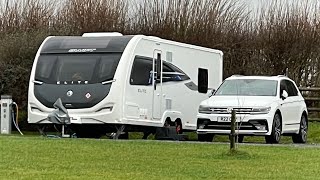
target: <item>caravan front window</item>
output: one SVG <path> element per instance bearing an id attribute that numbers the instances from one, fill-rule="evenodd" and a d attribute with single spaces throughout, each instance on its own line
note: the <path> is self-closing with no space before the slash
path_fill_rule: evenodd
<path id="1" fill-rule="evenodd" d="M 117 67 L 122 53 L 109 53 L 107 54 L 45 54 L 41 55 L 38 61 L 36 70 L 36 74 L 35 79 L 43 82 L 49 84 L 55 84 L 58 82 L 86 81 L 90 84 L 97 83 L 105 81 L 112 80 L 114 76 Z"/>

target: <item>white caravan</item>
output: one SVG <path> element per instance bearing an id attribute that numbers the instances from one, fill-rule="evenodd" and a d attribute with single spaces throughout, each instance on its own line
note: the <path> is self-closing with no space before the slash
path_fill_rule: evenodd
<path id="1" fill-rule="evenodd" d="M 223 55 L 222 51 L 182 43 L 166 40 L 156 37 L 140 35 L 123 36 L 119 33 L 87 33 L 82 36 L 59 36 L 46 38 L 40 47 L 36 55 L 30 77 L 28 100 L 28 122 L 36 124 L 52 124 L 47 117 L 54 109 L 53 104 L 60 98 L 69 115 L 71 127 L 75 127 L 77 134 L 90 134 L 101 135 L 111 127 L 121 126 L 123 131 L 128 131 L 146 128 L 162 127 L 167 124 L 176 125 L 179 132 L 188 130 L 195 131 L 197 127 L 197 112 L 200 102 L 208 98 L 207 89 L 216 89 L 222 82 Z"/>

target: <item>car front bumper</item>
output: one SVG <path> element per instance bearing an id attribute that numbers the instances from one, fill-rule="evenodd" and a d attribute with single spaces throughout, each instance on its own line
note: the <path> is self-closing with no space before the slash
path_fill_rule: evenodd
<path id="1" fill-rule="evenodd" d="M 269 114 L 253 114 L 255 115 L 247 114 L 237 114 L 236 116 L 235 133 L 243 135 L 270 135 L 270 130 L 272 126 L 273 116 Z M 229 114 L 203 114 L 199 113 L 197 117 L 197 134 L 205 134 L 209 133 L 218 134 L 231 134 L 231 121 L 230 123 L 231 115 Z M 223 119 L 224 121 L 220 121 Z M 227 119 L 229 121 L 225 121 Z"/>

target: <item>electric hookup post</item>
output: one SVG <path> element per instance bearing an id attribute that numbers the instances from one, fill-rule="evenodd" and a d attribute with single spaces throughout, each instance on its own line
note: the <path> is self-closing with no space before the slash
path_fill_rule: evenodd
<path id="1" fill-rule="evenodd" d="M 1 121 L 0 126 L 1 134 L 11 134 L 12 126 L 11 128 L 12 114 L 12 105 L 13 101 L 12 100 L 12 96 L 10 95 L 1 95 L 1 114 L 0 112 L 1 117 L 0 119 Z"/>

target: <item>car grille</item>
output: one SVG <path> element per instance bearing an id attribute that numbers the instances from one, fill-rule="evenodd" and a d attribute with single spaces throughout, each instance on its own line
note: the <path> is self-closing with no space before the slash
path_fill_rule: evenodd
<path id="1" fill-rule="evenodd" d="M 205 126 L 204 129 L 211 129 L 226 130 L 230 130 L 231 128 L 231 123 L 229 122 L 211 122 Z M 238 130 L 257 130 L 257 128 L 252 124 L 247 122 L 244 122 L 240 123 L 236 123 L 235 129 Z"/>
<path id="2" fill-rule="evenodd" d="M 258 119 L 254 120 L 251 120 L 247 122 L 236 122 L 235 130 L 259 130 L 257 127 L 262 125 L 265 126 L 266 130 L 268 130 L 267 121 L 268 120 L 262 119 Z M 230 130 L 231 128 L 231 122 L 223 122 L 211 121 L 207 119 L 198 119 L 198 128 L 200 124 L 204 124 L 204 127 L 201 129 L 207 129 L 224 130 Z"/>
<path id="3" fill-rule="evenodd" d="M 210 113 L 213 114 L 230 114 L 230 112 L 229 108 L 219 108 L 213 107 L 215 108 L 210 108 Z M 251 114 L 252 110 L 252 108 L 233 108 L 236 112 L 236 114 Z"/>

